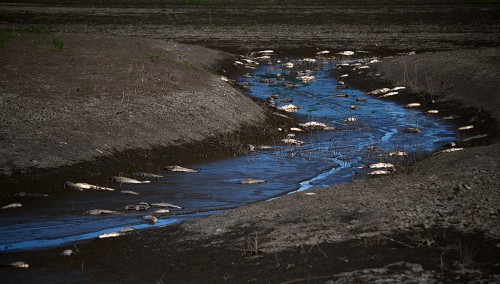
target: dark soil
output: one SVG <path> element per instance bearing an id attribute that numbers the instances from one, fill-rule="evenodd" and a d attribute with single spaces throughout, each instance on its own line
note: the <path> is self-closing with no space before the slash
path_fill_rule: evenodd
<path id="1" fill-rule="evenodd" d="M 185 43 L 194 43 L 242 54 L 255 48 L 265 48 L 312 51 L 318 49 L 340 50 L 345 49 L 365 49 L 382 52 L 408 50 L 445 50 L 483 46 L 499 46 L 500 6 L 496 2 L 442 1 L 385 1 L 384 5 L 373 1 L 337 1 L 324 5 L 325 1 L 287 5 L 290 1 L 271 2 L 267 1 L 239 1 L 230 5 L 181 5 L 176 1 L 135 1 L 133 6 L 111 7 L 106 1 L 92 2 L 78 0 L 71 2 L 71 8 L 58 4 L 42 9 L 36 5 L 3 5 L 0 10 L 0 25 L 6 28 L 35 28 L 55 32 L 74 32 L 90 34 L 102 33 L 172 40 Z M 206 1 L 187 1 L 191 3 L 202 3 Z"/>
<path id="2" fill-rule="evenodd" d="M 365 49 L 380 55 L 416 50 L 418 55 L 389 57 L 365 74 L 341 69 L 350 75 L 347 84 L 367 91 L 384 86 L 406 85 L 410 91 L 395 100 L 429 102 L 425 109 L 438 108 L 443 115 L 459 114 L 456 125 L 474 124 L 474 131 L 458 136 L 459 146 L 467 146 L 463 151 L 436 155 L 399 169 L 399 174 L 314 190 L 312 195 L 298 193 L 267 202 L 253 204 L 165 228 L 131 233 L 127 236 L 38 251 L 2 253 L 0 258 L 3 264 L 21 259 L 31 264 L 30 270 L 2 268 L 2 282 L 40 282 L 273 283 L 432 282 L 499 282 L 500 198 L 500 146 L 498 138 L 498 84 L 500 80 L 498 64 L 499 6 L 495 4 L 389 6 L 257 6 L 164 6 L 155 9 L 82 7 L 71 9 L 55 6 L 48 9 L 35 6 L 1 5 L 0 14 L 6 27 L 37 27 L 48 30 L 88 32 L 94 36 L 59 34 L 53 36 L 63 40 L 68 49 L 60 53 L 52 51 L 52 36 L 29 36 L 36 46 L 44 45 L 46 49 L 29 49 L 52 57 L 57 56 L 56 61 L 21 52 L 27 44 L 15 45 L 16 39 L 6 45 L 12 56 L 0 57 L 0 67 L 11 73 L 0 72 L 3 106 L 24 108 L 24 99 L 5 104 L 20 94 L 6 88 L 14 85 L 25 92 L 29 112 L 12 111 L 2 117 L 2 141 L 4 157 L 12 157 L 5 173 L 32 161 L 30 154 L 49 147 L 33 146 L 29 136 L 43 130 L 37 137 L 53 137 L 42 133 L 51 130 L 59 139 L 74 130 L 106 129 L 116 131 L 123 128 L 105 126 L 115 123 L 127 130 L 111 136 L 123 151 L 147 145 L 149 155 L 168 155 L 153 147 L 168 145 L 156 139 L 160 129 L 177 118 L 191 115 L 191 123 L 174 125 L 183 127 L 170 130 L 176 143 L 202 139 L 226 129 L 226 119 L 202 125 L 215 127 L 205 132 L 195 123 L 216 114 L 232 121 L 230 129 L 263 119 L 263 110 L 248 103 L 243 107 L 256 115 L 240 116 L 241 110 L 233 115 L 227 111 L 241 106 L 234 101 L 250 101 L 204 70 L 230 69 L 214 63 L 220 57 L 213 51 L 166 42 L 133 38 L 123 39 L 95 36 L 99 32 L 172 39 L 232 50 L 245 51 L 255 48 L 281 47 L 283 52 L 301 54 L 324 48 L 332 50 Z M 61 67 L 81 63 L 89 55 L 114 88 L 107 105 L 114 111 L 99 123 L 99 111 L 87 119 L 67 121 L 62 116 L 53 128 L 46 128 L 46 110 L 66 108 L 81 116 L 95 108 L 88 96 L 74 96 L 76 84 L 93 99 L 107 100 L 97 81 L 92 81 L 93 68 L 82 66 L 84 72 Z M 146 91 L 158 103 L 169 98 L 159 95 L 162 85 L 153 79 L 164 77 L 172 94 L 190 94 L 175 99 L 185 112 L 175 108 L 159 111 L 147 102 L 134 95 L 136 86 L 144 88 L 140 77 L 151 83 Z M 92 48 L 101 41 L 100 50 L 119 51 L 117 58 L 107 58 Z M 170 59 L 150 62 L 150 58 L 159 48 Z M 196 65 L 169 61 L 180 53 Z M 79 249 L 75 256 L 65 257 L 59 254 L 65 248 Z M 464 142 L 459 140 L 479 134 L 490 134 L 487 138 Z M 68 75 L 87 74 L 86 86 Z M 102 150 L 98 140 L 88 138 L 88 145 Z M 131 66 L 140 75 L 129 78 L 125 71 Z M 46 64 L 15 64 L 27 58 L 33 63 L 41 60 Z M 198 64 L 206 53 L 215 60 Z M 13 137 L 21 134 L 21 142 L 11 147 Z M 105 66 L 122 66 L 117 75 Z M 75 101 L 60 100 L 60 94 L 79 99 Z M 89 40 L 88 48 L 70 57 L 72 50 L 81 50 Z M 214 89 L 219 90 L 235 99 L 226 100 Z M 165 74 L 164 70 L 181 70 L 182 77 L 175 72 Z M 206 133 L 203 137 L 184 135 L 190 133 Z M 40 108 L 41 94 L 48 105 Z M 109 155 L 123 163 L 124 156 Z M 200 93 L 200 104 L 191 96 Z M 21 84 L 16 80 L 20 75 L 27 84 Z M 167 64 L 166 68 L 155 68 L 156 64 Z M 130 133 L 141 134 L 128 139 Z"/>

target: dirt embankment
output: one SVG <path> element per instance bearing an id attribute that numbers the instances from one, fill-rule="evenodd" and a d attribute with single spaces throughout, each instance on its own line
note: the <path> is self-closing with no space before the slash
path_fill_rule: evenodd
<path id="1" fill-rule="evenodd" d="M 473 107 L 489 112 L 498 123 L 500 119 L 500 101 L 498 81 L 500 77 L 500 48 L 478 48 L 476 49 L 465 49 L 434 53 L 424 53 L 413 56 L 399 57 L 383 61 L 377 66 L 383 77 L 396 85 L 404 85 L 414 92 L 427 92 L 436 100 L 442 97 L 460 102 L 465 106 Z"/>
<path id="2" fill-rule="evenodd" d="M 120 38 L 105 36 L 82 36 L 65 34 L 39 35 L 28 34 L 11 38 L 1 51 L 0 64 L 0 117 L 1 125 L 0 169 L 4 174 L 29 168 L 50 168 L 73 164 L 131 149 L 147 149 L 160 146 L 166 147 L 196 141 L 237 130 L 243 125 L 255 124 L 264 120 L 263 110 L 214 74 L 226 60 L 231 60 L 231 55 L 201 47 L 156 40 L 137 38 Z"/>

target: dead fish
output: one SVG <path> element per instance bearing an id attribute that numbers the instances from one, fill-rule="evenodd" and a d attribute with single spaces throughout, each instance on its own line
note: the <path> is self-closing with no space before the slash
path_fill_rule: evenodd
<path id="1" fill-rule="evenodd" d="M 63 250 L 65 251 L 61 252 L 61 255 L 66 256 L 70 256 L 74 254 L 74 251 L 70 249 L 66 249 L 68 250 Z"/>
<path id="2" fill-rule="evenodd" d="M 150 183 L 150 181 L 140 181 L 135 179 L 119 176 L 114 176 L 109 179 L 113 182 L 120 183 L 143 184 L 141 183 Z"/>
<path id="3" fill-rule="evenodd" d="M 341 98 L 345 98 L 349 97 L 349 95 L 345 93 L 338 93 L 340 94 L 336 94 L 335 97 Z"/>
<path id="4" fill-rule="evenodd" d="M 429 110 L 424 113 L 428 114 L 437 114 L 440 112 L 437 110 Z"/>
<path id="5" fill-rule="evenodd" d="M 394 165 L 390 163 L 374 163 L 376 164 L 371 164 L 367 167 L 372 168 L 394 168 Z"/>
<path id="6" fill-rule="evenodd" d="M 356 122 L 357 120 L 357 118 L 353 117 L 349 117 L 343 120 L 345 122 Z"/>
<path id="7" fill-rule="evenodd" d="M 315 80 L 315 76 L 299 76 L 301 77 L 297 77 L 297 79 L 301 80 L 303 83 L 307 83 L 311 82 Z"/>
<path id="8" fill-rule="evenodd" d="M 338 130 L 334 127 L 327 127 L 323 128 L 323 131 L 336 131 Z"/>
<path id="9" fill-rule="evenodd" d="M 242 77 L 247 78 L 255 78 L 258 76 L 252 75 L 249 73 L 245 73 L 247 74 L 242 75 Z"/>
<path id="10" fill-rule="evenodd" d="M 395 151 L 393 152 L 386 153 L 382 154 L 377 155 L 379 156 L 405 156 L 409 155 L 405 152 L 401 151 Z"/>
<path id="11" fill-rule="evenodd" d="M 268 145 L 261 145 L 257 147 L 258 150 L 269 151 L 274 151 L 279 150 L 279 148 Z"/>
<path id="12" fill-rule="evenodd" d="M 323 51 L 316 52 L 316 55 L 321 55 L 328 54 L 331 52 L 327 50 L 323 50 Z"/>
<path id="13" fill-rule="evenodd" d="M 357 97 L 356 102 L 366 102 L 369 100 L 365 98 L 358 98 Z"/>
<path id="14" fill-rule="evenodd" d="M 344 75 L 340 75 L 339 78 L 345 78 L 349 76 L 349 74 L 342 74 Z"/>
<path id="15" fill-rule="evenodd" d="M 270 54 L 274 53 L 274 50 L 263 50 L 261 51 L 256 51 L 256 53 L 263 54 Z"/>
<path id="16" fill-rule="evenodd" d="M 4 210 L 5 209 L 17 208 L 22 207 L 22 204 L 20 203 L 13 203 L 6 205 L 0 208 L 0 209 Z"/>
<path id="17" fill-rule="evenodd" d="M 362 66 L 358 66 L 353 69 L 354 70 L 364 69 L 368 69 L 371 67 L 369 66 L 364 65 Z"/>
<path id="18" fill-rule="evenodd" d="M 313 58 L 303 58 L 302 61 L 305 62 L 311 63 L 315 63 L 317 60 Z"/>
<path id="19" fill-rule="evenodd" d="M 268 181 L 260 179 L 247 178 L 245 179 L 241 181 L 240 180 L 240 184 L 259 184 L 268 183 Z"/>
<path id="20" fill-rule="evenodd" d="M 421 133 L 421 130 L 417 128 L 409 127 L 411 128 L 405 128 L 401 131 L 404 133 Z"/>
<path id="21" fill-rule="evenodd" d="M 385 94 L 378 97 L 379 98 L 384 98 L 392 96 L 399 94 L 398 92 L 389 92 Z"/>
<path id="22" fill-rule="evenodd" d="M 451 116 L 443 117 L 442 120 L 451 120 L 459 118 L 459 116 L 457 115 L 449 115 Z"/>
<path id="23" fill-rule="evenodd" d="M 405 107 L 406 108 L 412 108 L 419 107 L 422 105 L 419 103 L 408 103 L 410 104 L 406 104 Z"/>
<path id="24" fill-rule="evenodd" d="M 286 82 L 282 84 L 284 85 L 283 86 L 286 88 L 297 88 L 300 86 L 298 85 L 293 83 Z"/>
<path id="25" fill-rule="evenodd" d="M 292 104 L 290 104 L 286 105 L 277 107 L 277 109 L 282 111 L 289 112 L 297 112 L 300 107 Z"/>
<path id="26" fill-rule="evenodd" d="M 121 231 L 120 229 L 120 233 L 126 233 L 131 232 L 136 230 L 135 228 L 131 227 L 124 227 Z"/>
<path id="27" fill-rule="evenodd" d="M 452 148 L 456 146 L 457 144 L 455 142 L 451 141 L 452 142 L 449 142 L 444 146 Z"/>
<path id="28" fill-rule="evenodd" d="M 338 85 L 334 88 L 337 90 L 344 90 L 350 88 L 346 85 Z"/>
<path id="29" fill-rule="evenodd" d="M 355 110 L 360 110 L 360 107 L 355 105 L 351 105 L 350 108 L 350 109 Z"/>
<path id="30" fill-rule="evenodd" d="M 285 144 L 296 145 L 296 146 L 300 146 L 306 143 L 304 141 L 288 138 L 286 138 L 281 141 L 285 143 Z"/>
<path id="31" fill-rule="evenodd" d="M 261 83 L 268 84 L 274 84 L 275 82 L 276 81 L 269 79 L 265 78 L 258 81 Z"/>
<path id="32" fill-rule="evenodd" d="M 124 235 L 124 233 L 120 232 L 112 232 L 108 233 L 104 233 L 99 235 L 98 238 L 101 239 L 105 238 L 116 237 Z"/>
<path id="33" fill-rule="evenodd" d="M 156 210 L 154 213 L 154 214 L 159 215 L 167 214 L 171 211 L 167 209 L 158 209 L 160 210 Z"/>
<path id="34" fill-rule="evenodd" d="M 176 165 L 172 165 L 174 166 L 167 166 L 163 169 L 174 172 L 180 172 L 195 173 L 199 171 L 192 169 L 183 167 Z"/>
<path id="35" fill-rule="evenodd" d="M 390 172 L 392 171 L 384 170 L 377 170 L 367 173 L 369 175 L 384 175 L 392 173 Z"/>
<path id="36" fill-rule="evenodd" d="M 399 87 L 395 87 L 390 90 L 391 91 L 397 91 L 404 90 L 407 88 L 403 86 L 397 86 Z"/>
<path id="37" fill-rule="evenodd" d="M 374 95 L 383 94 L 391 91 L 391 89 L 387 88 L 383 88 L 379 89 L 373 90 L 367 93 L 367 94 L 372 95 Z"/>
<path id="38" fill-rule="evenodd" d="M 473 129 L 475 127 L 472 125 L 466 125 L 468 126 L 463 126 L 456 129 L 460 131 Z"/>
<path id="39" fill-rule="evenodd" d="M 124 190 L 119 192 L 122 192 L 120 193 L 134 195 L 139 195 L 139 193 L 134 191 L 128 190 Z"/>
<path id="40" fill-rule="evenodd" d="M 446 153 L 452 153 L 450 152 L 461 151 L 465 149 L 463 148 L 450 148 L 448 149 L 442 150 L 435 153 L 434 154 L 434 155 Z"/>
<path id="41" fill-rule="evenodd" d="M 68 182 L 65 182 L 64 187 L 65 189 L 67 187 L 76 189 L 80 191 L 87 190 L 85 189 L 96 190 L 109 191 L 113 191 L 116 189 L 105 187 L 103 187 L 86 183 L 74 183 L 70 181 L 66 181 Z"/>
<path id="42" fill-rule="evenodd" d="M 310 122 L 303 123 L 299 123 L 298 126 L 304 128 L 311 130 L 316 129 L 323 129 L 327 127 L 327 125 L 326 124 L 314 121 L 310 121 Z"/>
<path id="43" fill-rule="evenodd" d="M 304 131 L 300 128 L 296 127 L 293 127 L 289 129 L 291 130 L 289 131 L 302 132 Z"/>
<path id="44" fill-rule="evenodd" d="M 380 147 L 374 146 L 369 146 L 367 149 L 370 151 L 379 151 L 382 149 Z"/>
<path id="45" fill-rule="evenodd" d="M 157 223 L 157 218 L 155 216 L 149 215 L 145 215 L 147 216 L 143 216 L 142 219 L 149 222 L 153 224 Z"/>
<path id="46" fill-rule="evenodd" d="M 152 203 L 151 206 L 159 207 L 163 207 L 179 209 L 184 209 L 180 206 L 165 202 L 161 202 L 159 203 Z"/>
<path id="47" fill-rule="evenodd" d="M 356 53 L 353 51 L 343 51 L 338 53 L 339 55 L 350 56 L 354 55 Z"/>
<path id="48" fill-rule="evenodd" d="M 134 172 L 133 175 L 136 176 L 144 178 L 159 178 L 163 177 L 162 175 L 152 174 L 153 173 L 139 172 Z"/>
<path id="49" fill-rule="evenodd" d="M 26 269 L 29 268 L 29 264 L 23 261 L 14 261 L 16 262 L 9 263 L 8 266 L 16 268 L 22 268 Z"/>
<path id="50" fill-rule="evenodd" d="M 93 216 L 102 215 L 113 215 L 124 214 L 124 213 L 116 211 L 100 209 L 90 209 L 92 210 L 88 210 L 83 213 L 85 215 L 95 215 Z"/>
<path id="51" fill-rule="evenodd" d="M 20 193 L 16 193 L 15 196 L 24 197 L 37 197 L 35 198 L 44 197 L 48 197 L 48 194 L 35 193 L 19 192 Z"/>
<path id="52" fill-rule="evenodd" d="M 284 66 L 287 68 L 293 68 L 294 66 L 295 65 L 291 62 L 287 62 L 289 63 L 285 63 Z"/>
<path id="53" fill-rule="evenodd" d="M 130 210 L 142 211 L 146 210 L 150 208 L 150 206 L 146 204 L 145 205 L 141 204 L 136 204 L 138 205 L 127 205 L 125 206 L 125 210 L 131 211 Z"/>
<path id="54" fill-rule="evenodd" d="M 466 138 L 461 140 L 463 142 L 468 142 L 472 140 L 481 139 L 489 136 L 489 134 L 482 134 L 478 135 Z"/>

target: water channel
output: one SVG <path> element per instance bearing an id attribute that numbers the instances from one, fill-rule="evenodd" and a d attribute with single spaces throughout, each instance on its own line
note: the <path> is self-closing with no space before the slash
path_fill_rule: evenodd
<path id="1" fill-rule="evenodd" d="M 65 193 L 35 200 L 28 206 L 3 212 L 0 221 L 0 251 L 33 249 L 61 245 L 94 238 L 103 233 L 118 231 L 126 227 L 141 229 L 165 225 L 215 213 L 249 203 L 278 197 L 284 194 L 353 181 L 356 176 L 365 176 L 369 170 L 359 168 L 368 164 L 378 162 L 395 162 L 402 157 L 387 157 L 384 153 L 402 151 L 412 154 L 424 155 L 435 151 L 448 142 L 457 139 L 452 125 L 427 115 L 416 109 L 406 109 L 403 105 L 384 99 L 379 99 L 354 89 L 337 90 L 338 80 L 332 76 L 332 71 L 339 62 L 334 60 L 320 59 L 313 63 L 299 59 L 287 59 L 280 63 L 275 58 L 272 64 L 261 64 L 247 76 L 238 81 L 249 83 L 248 95 L 265 101 L 272 95 L 277 106 L 283 106 L 291 103 L 301 108 L 294 113 L 285 113 L 301 122 L 316 121 L 337 129 L 326 131 L 319 130 L 299 132 L 285 131 L 296 134 L 294 138 L 305 142 L 302 146 L 289 145 L 277 140 L 274 151 L 256 150 L 247 155 L 185 166 L 196 169 L 197 173 L 164 172 L 162 178 L 152 179 L 150 184 L 124 184 L 114 192 L 83 191 L 69 190 Z M 124 212 L 124 205 L 145 202 L 151 203 L 164 201 L 182 206 L 182 210 L 171 210 L 171 214 L 161 217 L 154 226 L 142 220 L 142 216 L 151 214 L 155 208 L 145 211 L 129 211 L 121 215 L 91 216 L 81 214 L 87 210 L 99 208 Z M 263 179 L 269 182 L 262 184 L 239 184 L 245 178 Z M 304 82 L 299 78 L 306 69 L 312 70 L 305 75 L 315 77 L 311 82 Z M 420 128 L 421 133 L 405 133 L 401 130 L 408 127 Z M 138 192 L 138 196 L 121 194 L 119 190 L 132 190 Z M 345 120 L 350 117 L 357 118 L 353 123 Z M 342 93 L 348 95 L 343 97 L 335 96 Z M 285 86 L 284 82 L 296 84 Z"/>

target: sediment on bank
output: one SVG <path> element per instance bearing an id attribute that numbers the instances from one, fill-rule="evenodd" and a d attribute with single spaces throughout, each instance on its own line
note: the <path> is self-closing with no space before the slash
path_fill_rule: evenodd
<path id="1" fill-rule="evenodd" d="M 185 145 L 195 145 L 209 139 L 216 140 L 258 125 L 262 126 L 266 118 L 265 110 L 219 77 L 222 67 L 234 58 L 230 54 L 201 47 L 149 39 L 69 34 L 23 34 L 19 33 L 10 38 L 2 50 L 0 61 L 0 113 L 1 129 L 0 166 L 4 182 L 11 181 L 13 172 L 19 175 L 37 172 L 43 177 L 46 170 L 69 167 L 78 163 L 90 176 L 103 170 L 95 167 L 85 168 L 88 164 L 100 164 L 109 165 L 124 164 L 137 165 L 141 161 L 129 157 L 139 158 L 140 154 L 156 156 L 155 149 Z M 195 156 L 199 153 L 187 151 L 185 147 L 183 153 Z M 107 159 L 111 162 L 101 162 Z"/>

